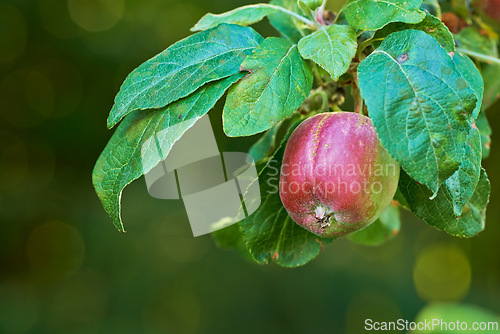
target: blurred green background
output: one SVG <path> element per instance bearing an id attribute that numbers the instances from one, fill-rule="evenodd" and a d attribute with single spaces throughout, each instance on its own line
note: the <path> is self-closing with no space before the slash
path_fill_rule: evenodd
<path id="1" fill-rule="evenodd" d="M 362 333 L 366 317 L 378 321 L 413 320 L 425 305 L 439 301 L 469 303 L 500 314 L 500 193 L 499 150 L 496 143 L 496 134 L 500 132 L 500 103 L 487 112 L 494 133 L 491 157 L 484 163 L 492 183 L 486 230 L 473 239 L 461 240 L 438 231 L 405 212 L 400 236 L 382 247 L 370 248 L 342 240 L 335 241 L 315 260 L 300 269 L 284 269 L 275 265 L 261 266 L 247 261 L 235 252 L 216 249 L 210 236 L 193 238 L 182 202 L 157 200 L 149 196 L 142 178 L 125 190 L 123 197 L 123 217 L 128 233 L 122 234 L 116 231 L 93 190 L 91 180 L 93 165 L 113 132 L 106 129 L 106 119 L 115 95 L 127 74 L 142 62 L 189 34 L 189 29 L 205 12 L 219 13 L 251 2 L 240 0 L 0 0 L 0 333 L 257 333 L 304 333 L 309 332 Z M 220 104 L 210 113 L 221 151 L 245 151 L 257 137 L 228 140 L 221 131 Z M 276 34 L 266 21 L 256 27 L 265 36 Z"/>

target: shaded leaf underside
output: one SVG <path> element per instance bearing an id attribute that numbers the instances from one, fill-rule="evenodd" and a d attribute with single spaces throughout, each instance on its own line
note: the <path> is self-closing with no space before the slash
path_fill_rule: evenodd
<path id="1" fill-rule="evenodd" d="M 244 74 L 237 74 L 225 79 L 208 84 L 189 96 L 173 103 L 160 110 L 140 110 L 129 114 L 119 126 L 113 135 L 96 163 L 93 173 L 93 183 L 96 191 L 110 217 L 118 230 L 124 231 L 120 210 L 121 195 L 124 188 L 134 180 L 146 173 L 167 157 L 173 145 L 198 119 L 209 111 L 229 86 L 242 77 Z"/>

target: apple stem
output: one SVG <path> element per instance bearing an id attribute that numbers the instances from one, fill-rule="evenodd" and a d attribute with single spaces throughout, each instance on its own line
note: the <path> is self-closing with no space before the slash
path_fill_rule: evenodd
<path id="1" fill-rule="evenodd" d="M 369 46 L 376 42 L 382 41 L 385 39 L 383 38 L 373 38 L 366 40 L 359 44 L 355 57 L 356 60 L 357 58 L 360 62 L 362 59 L 362 52 Z"/>
<path id="2" fill-rule="evenodd" d="M 313 72 L 318 83 L 318 86 L 322 86 L 326 83 L 325 82 L 321 76 L 321 74 L 320 74 L 316 64 L 311 61 L 312 66 L 313 70 Z"/>
<path id="3" fill-rule="evenodd" d="M 310 98 L 311 102 L 314 102 L 314 98 L 317 96 L 320 96 L 322 101 L 322 104 L 319 112 L 327 112 L 329 108 L 328 97 L 326 93 L 322 90 L 317 90 L 312 94 Z"/>
<path id="4" fill-rule="evenodd" d="M 359 87 L 359 83 L 357 69 L 354 73 L 354 79 L 352 85 L 352 94 L 354 101 L 354 112 L 359 114 L 363 114 L 364 102 L 364 101 L 361 95 Z"/>
<path id="5" fill-rule="evenodd" d="M 316 10 L 315 17 L 316 21 L 321 25 L 326 25 L 325 21 L 324 20 L 324 12 L 327 0 L 325 0 L 321 3 L 323 4 Z"/>
<path id="6" fill-rule="evenodd" d="M 355 99 L 354 113 L 363 114 L 364 101 L 363 100 L 360 93 L 359 94 L 359 89 L 353 87 L 353 95 Z"/>
<path id="7" fill-rule="evenodd" d="M 332 24 L 336 24 L 342 13 L 342 11 L 343 7 L 337 14 L 333 22 L 332 23 Z"/>
<path id="8" fill-rule="evenodd" d="M 322 4 L 319 9 L 319 10 L 322 16 L 324 13 L 324 11 L 326 7 L 327 0 L 323 0 Z"/>

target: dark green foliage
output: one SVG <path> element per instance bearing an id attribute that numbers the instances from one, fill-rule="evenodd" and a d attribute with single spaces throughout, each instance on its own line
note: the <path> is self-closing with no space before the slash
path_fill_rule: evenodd
<path id="1" fill-rule="evenodd" d="M 492 37 L 485 35 L 479 27 L 470 26 L 454 36 L 439 18 L 440 10 L 437 1 L 405 1 L 349 0 L 336 16 L 326 12 L 322 1 L 272 0 L 270 4 L 253 4 L 220 14 L 207 14 L 191 29 L 198 32 L 174 44 L 158 55 L 142 64 L 128 76 L 118 94 L 108 119 L 110 128 L 123 119 L 95 166 L 93 180 L 96 191 L 117 228 L 123 232 L 120 210 L 121 193 L 125 186 L 147 172 L 168 155 L 173 144 L 228 91 L 222 118 L 224 131 L 228 137 L 248 136 L 267 131 L 251 148 L 249 153 L 262 169 L 259 176 L 261 203 L 257 210 L 237 224 L 214 233 L 215 242 L 222 248 L 236 248 L 259 263 L 275 262 L 286 267 L 300 266 L 313 259 L 330 240 L 322 240 L 298 225 L 290 218 L 281 203 L 278 190 L 281 161 L 287 138 L 298 121 L 321 111 L 341 110 L 347 85 L 355 102 L 355 111 L 368 113 L 386 150 L 398 161 L 402 168 L 399 188 L 394 203 L 410 210 L 430 225 L 459 237 L 470 237 L 483 230 L 490 185 L 480 161 L 489 155 L 491 129 L 484 111 L 498 98 L 498 63 L 496 46 Z M 349 236 L 352 241 L 369 245 L 378 245 L 395 236 L 400 227 L 398 206 L 391 206 L 375 223 Z M 267 18 L 281 36 L 264 38 L 248 26 Z M 157 136 L 155 144 L 162 149 L 159 157 L 143 161 L 141 151 L 150 136 Z M 280 146 L 275 150 L 278 131 L 292 124 Z M 173 134 L 163 130 L 182 121 L 183 128 Z M 467 55 L 494 63 L 486 65 L 473 62 Z M 432 8 L 433 16 L 421 8 Z M 317 109 L 318 99 L 322 101 L 321 109 Z"/>

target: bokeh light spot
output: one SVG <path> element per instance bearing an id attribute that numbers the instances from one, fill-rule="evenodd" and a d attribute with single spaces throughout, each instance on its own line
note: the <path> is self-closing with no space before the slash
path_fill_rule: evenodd
<path id="1" fill-rule="evenodd" d="M 469 261 L 462 249 L 455 245 L 450 243 L 437 243 L 429 246 L 420 252 L 415 263 L 413 271 L 413 275 L 415 287 L 420 297 L 427 301 L 459 301 L 468 293 L 471 279 L 471 270 Z"/>
<path id="2" fill-rule="evenodd" d="M 365 322 L 368 318 L 374 322 L 382 322 L 397 321 L 397 319 L 401 318 L 401 311 L 397 303 L 389 295 L 376 291 L 365 291 L 354 297 L 348 307 L 346 314 L 346 327 L 344 333 L 349 334 L 357 334 L 365 332 Z"/>
<path id="3" fill-rule="evenodd" d="M 39 0 L 38 3 L 39 15 L 41 23 L 44 29 L 56 37 L 63 39 L 74 37 L 77 29 L 72 20 L 70 19 L 66 2 L 59 0 Z"/>
<path id="4" fill-rule="evenodd" d="M 68 0 L 68 7 L 70 15 L 73 21 L 81 27 L 86 30 L 93 32 L 105 31 L 111 28 L 119 22 L 123 15 L 124 9 L 124 0 Z"/>

